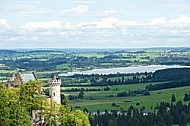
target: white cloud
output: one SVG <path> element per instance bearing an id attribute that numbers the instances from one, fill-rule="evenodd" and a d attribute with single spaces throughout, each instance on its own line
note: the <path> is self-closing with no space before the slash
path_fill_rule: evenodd
<path id="1" fill-rule="evenodd" d="M 61 28 L 62 28 L 62 26 L 59 20 L 51 20 L 53 21 L 43 22 L 45 21 L 37 22 L 28 22 L 21 28 L 28 30 L 35 30 L 39 28 L 49 29 L 52 28 L 58 28 L 56 29 Z"/>
<path id="2" fill-rule="evenodd" d="M 46 36 L 47 34 L 47 36 L 52 35 L 55 33 L 51 30 L 49 30 L 45 32 L 42 32 L 42 35 Z"/>
<path id="3" fill-rule="evenodd" d="M 92 21 L 94 22 L 81 22 L 74 25 L 73 25 L 69 22 L 67 22 L 64 26 L 65 29 L 70 30 L 84 29 L 92 29 L 96 27 L 98 23 L 97 21 Z"/>
<path id="4" fill-rule="evenodd" d="M 70 25 L 72 24 L 69 22 L 66 23 L 64 27 L 66 29 L 72 30 L 76 29 L 74 30 L 79 29 L 85 29 L 100 28 L 111 28 L 115 27 L 115 23 L 119 21 L 117 18 L 111 17 L 107 17 L 109 18 L 103 18 L 103 19 L 99 21 L 85 22 L 78 23 L 74 25 Z"/>
<path id="5" fill-rule="evenodd" d="M 97 24 L 96 28 L 113 28 L 114 27 L 114 23 L 118 22 L 118 19 L 117 18 L 109 17 L 107 18 L 103 18 L 101 21 L 97 22 Z"/>
<path id="6" fill-rule="evenodd" d="M 60 32 L 60 35 L 63 36 L 67 35 L 67 33 L 65 32 Z"/>
<path id="7" fill-rule="evenodd" d="M 33 41 L 37 41 L 39 39 L 37 38 L 39 37 L 35 36 L 31 38 Z"/>
<path id="8" fill-rule="evenodd" d="M 82 5 L 77 5 L 77 6 L 70 9 L 63 10 L 61 14 L 64 16 L 79 16 L 88 11 L 89 7 L 88 9 L 88 6 Z"/>
<path id="9" fill-rule="evenodd" d="M 0 18 L 0 28 L 7 29 L 11 28 L 10 27 L 7 22 L 6 19 Z"/>
<path id="10" fill-rule="evenodd" d="M 134 20 L 121 20 L 118 18 L 112 17 L 102 18 L 101 20 L 97 20 L 89 22 L 78 22 L 80 23 L 68 22 L 62 26 L 59 20 L 35 22 L 27 22 L 21 29 L 13 28 L 6 30 L 1 33 L 3 37 L 0 37 L 1 41 L 11 42 L 15 42 L 19 40 L 25 42 L 23 41 L 28 41 L 38 43 L 42 43 L 45 45 L 55 45 L 51 43 L 57 43 L 57 47 L 61 47 L 60 42 L 64 41 L 63 48 L 64 46 L 71 47 L 83 47 L 87 46 L 102 47 L 130 47 L 128 46 L 135 47 L 140 47 L 153 46 L 151 45 L 158 46 L 168 46 L 172 45 L 172 42 L 176 45 L 181 42 L 185 43 L 182 45 L 188 45 L 187 39 L 188 41 L 190 36 L 189 20 L 190 16 L 182 15 L 171 20 L 168 20 L 164 17 L 159 17 L 148 21 L 144 23 L 140 23 Z M 6 21 L 1 19 L 0 24 L 7 24 Z M 49 39 L 49 43 L 45 42 Z M 106 44 L 110 41 L 109 45 Z"/>
<path id="11" fill-rule="evenodd" d="M 103 12 L 98 14 L 98 16 L 102 17 L 106 17 L 114 15 L 118 15 L 122 13 L 122 11 L 119 11 L 115 9 L 111 9 L 113 10 L 106 10 Z"/>
<path id="12" fill-rule="evenodd" d="M 175 23 L 181 24 L 179 23 L 186 24 L 190 24 L 190 17 L 189 17 L 185 15 L 181 15 L 175 19 L 169 21 L 170 23 L 174 23 L 177 24 Z"/>
<path id="13" fill-rule="evenodd" d="M 66 29 L 68 29 L 72 30 L 76 27 L 74 26 L 72 26 L 70 22 L 67 22 L 64 27 Z"/>
<path id="14" fill-rule="evenodd" d="M 176 30 L 170 30 L 170 33 L 175 34 L 179 31 Z"/>
<path id="15" fill-rule="evenodd" d="M 151 21 L 147 23 L 149 25 L 153 25 L 162 24 L 166 22 L 166 18 L 164 17 L 161 17 L 153 19 Z"/>
<path id="16" fill-rule="evenodd" d="M 179 16 L 175 19 L 170 20 L 166 20 L 166 18 L 164 17 L 160 17 L 153 19 L 149 22 L 148 21 L 147 25 L 152 25 L 165 24 L 165 26 L 169 25 L 168 26 L 172 25 L 176 26 L 180 26 L 188 24 L 190 24 L 190 17 L 186 15 L 181 15 Z"/>
<path id="17" fill-rule="evenodd" d="M 138 25 L 140 24 L 136 21 L 131 21 L 125 20 L 121 20 L 117 23 L 115 23 L 119 26 L 127 26 L 134 25 Z"/>
<path id="18" fill-rule="evenodd" d="M 118 19 L 113 17 L 108 17 L 106 18 L 102 18 L 102 19 L 98 21 L 86 22 L 82 22 L 75 24 L 72 25 L 70 22 L 67 22 L 64 26 L 64 28 L 69 30 L 90 29 L 105 28 L 103 29 L 108 28 L 120 27 L 127 26 L 131 26 L 140 25 L 137 21 L 121 20 Z"/>

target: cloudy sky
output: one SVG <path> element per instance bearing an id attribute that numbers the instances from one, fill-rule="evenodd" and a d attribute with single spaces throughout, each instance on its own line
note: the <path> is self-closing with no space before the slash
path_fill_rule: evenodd
<path id="1" fill-rule="evenodd" d="M 162 47 L 190 47 L 190 0 L 0 0 L 0 48 L 9 48 L 7 49 L 16 48 L 127 48 Z"/>

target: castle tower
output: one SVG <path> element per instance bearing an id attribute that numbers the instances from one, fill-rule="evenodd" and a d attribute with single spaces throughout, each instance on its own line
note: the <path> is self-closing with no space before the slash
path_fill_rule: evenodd
<path id="1" fill-rule="evenodd" d="M 49 94 L 51 98 L 51 102 L 58 102 L 56 103 L 61 104 L 60 88 L 61 83 L 61 79 L 59 78 L 55 75 L 54 76 L 51 80 L 49 80 L 48 84 L 49 82 Z"/>

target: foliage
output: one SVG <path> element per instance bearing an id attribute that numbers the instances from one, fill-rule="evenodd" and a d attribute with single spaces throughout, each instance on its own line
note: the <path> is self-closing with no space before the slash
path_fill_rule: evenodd
<path id="1" fill-rule="evenodd" d="M 188 68 L 172 68 L 168 69 L 158 70 L 157 71 L 153 73 L 153 77 L 155 81 L 161 81 L 176 80 L 181 80 L 190 78 L 190 69 Z"/>
<path id="2" fill-rule="evenodd" d="M 68 108 L 68 102 L 66 98 L 63 102 L 63 105 L 59 105 L 55 103 L 48 103 L 46 99 L 43 97 L 41 87 L 42 89 L 42 82 L 40 81 L 30 81 L 20 86 L 17 88 L 7 88 L 4 84 L 0 84 L 0 115 L 0 125 L 3 126 L 27 126 L 32 125 L 32 112 L 33 110 L 37 110 L 42 111 L 39 113 L 40 119 L 45 118 L 45 120 L 46 124 L 51 125 L 78 126 L 89 126 L 89 122 L 88 117 L 86 114 L 79 110 L 73 111 L 72 112 L 69 106 Z M 34 123 L 36 122 L 33 119 Z"/>
<path id="3" fill-rule="evenodd" d="M 24 125 L 31 125 L 30 114 L 29 116 L 28 107 L 24 105 L 23 106 L 23 102 L 24 101 L 20 100 L 20 91 L 21 90 L 12 88 L 8 89 L 3 85 L 5 84 L 0 84 L 0 103 L 0 125 L 5 126 L 9 126 L 9 125 L 13 126 Z"/>
<path id="4" fill-rule="evenodd" d="M 52 103 L 52 106 L 48 106 L 50 107 L 45 109 L 43 114 L 45 118 L 45 120 L 47 120 L 49 126 L 55 125 L 66 126 L 90 126 L 90 125 L 87 114 L 79 110 L 73 111 L 71 111 L 70 107 L 69 107 L 66 105 L 60 105 L 56 103 Z"/>
<path id="5" fill-rule="evenodd" d="M 127 111 L 121 112 L 123 111 L 115 111 L 107 112 L 109 111 L 105 110 L 104 114 L 100 114 L 98 111 L 94 116 L 90 116 L 89 119 L 92 126 L 100 125 L 101 126 L 171 126 L 173 125 L 186 126 L 189 121 L 190 123 L 190 120 L 188 120 L 188 116 L 190 116 L 190 102 L 188 105 L 184 104 L 183 105 L 181 101 L 179 101 L 175 104 L 171 103 L 162 102 L 158 105 L 156 110 L 152 110 L 146 111 L 145 108 L 143 108 L 139 110 L 135 108 L 132 105 Z"/>
<path id="6" fill-rule="evenodd" d="M 84 99 L 84 91 L 82 90 L 80 90 L 78 97 L 80 99 Z"/>
<path id="7" fill-rule="evenodd" d="M 188 94 L 189 93 L 185 93 L 183 101 L 184 100 L 186 102 L 190 100 L 190 93 Z"/>
<path id="8" fill-rule="evenodd" d="M 171 102 L 175 102 L 176 100 L 175 96 L 176 95 L 172 94 Z"/>
<path id="9" fill-rule="evenodd" d="M 189 86 L 190 84 L 190 79 L 186 79 L 184 80 L 178 80 L 164 83 L 152 85 L 152 84 L 146 86 L 146 89 L 150 91 L 158 90 L 165 89 L 174 88 L 178 87 Z"/>

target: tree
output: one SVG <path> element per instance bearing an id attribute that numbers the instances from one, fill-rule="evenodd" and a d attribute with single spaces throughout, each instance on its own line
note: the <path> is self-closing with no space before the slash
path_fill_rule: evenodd
<path id="1" fill-rule="evenodd" d="M 69 102 L 67 98 L 64 94 L 61 94 L 62 99 L 61 97 L 61 103 L 62 105 L 66 105 L 66 107 L 69 103 Z"/>
<path id="2" fill-rule="evenodd" d="M 186 126 L 187 124 L 187 116 L 183 111 L 180 115 L 179 124 L 179 126 Z"/>
<path id="3" fill-rule="evenodd" d="M 175 96 L 176 95 L 172 94 L 171 102 L 175 102 L 176 100 Z"/>
<path id="4" fill-rule="evenodd" d="M 52 125 L 69 126 L 90 126 L 89 120 L 88 119 L 88 115 L 85 113 L 79 110 L 73 111 L 71 111 L 70 107 L 69 107 L 65 105 L 60 105 L 56 103 L 53 103 L 52 107 L 49 108 L 51 109 L 46 109 L 45 112 L 46 114 L 44 115 L 45 117 L 48 121 L 47 120 L 48 124 L 48 125 Z"/>
<path id="5" fill-rule="evenodd" d="M 20 92 L 19 88 L 6 88 L 4 84 L 0 84 L 0 92 L 1 90 L 0 97 L 0 125 L 5 126 L 9 126 L 9 125 L 13 126 L 24 125 L 31 125 L 31 118 L 29 113 L 28 112 L 28 108 L 24 105 L 20 99 Z"/>
<path id="6" fill-rule="evenodd" d="M 117 125 L 114 120 L 110 119 L 108 121 L 108 126 L 117 126 Z"/>
<path id="7" fill-rule="evenodd" d="M 86 107 L 83 109 L 83 113 L 84 112 L 88 113 L 89 112 L 87 108 Z"/>
<path id="8" fill-rule="evenodd" d="M 42 82 L 40 81 L 29 81 L 29 82 L 19 86 L 18 88 L 7 88 L 4 84 L 0 84 L 0 125 L 3 126 L 32 126 L 31 115 L 32 110 L 41 110 L 39 114 L 40 118 L 40 119 L 44 118 L 46 123 L 49 125 L 54 125 L 75 126 L 89 126 L 89 124 L 88 115 L 78 110 L 74 111 L 73 112 L 69 106 L 68 108 L 68 102 L 65 98 L 65 101 L 63 105 L 60 105 L 56 103 L 49 103 L 42 95 Z"/>
<path id="9" fill-rule="evenodd" d="M 186 102 L 190 100 L 190 98 L 189 94 L 185 93 L 184 98 L 185 103 Z"/>
<path id="10" fill-rule="evenodd" d="M 80 90 L 78 97 L 80 99 L 84 99 L 84 94 L 83 90 Z"/>
<path id="11" fill-rule="evenodd" d="M 114 106 L 115 108 L 116 104 L 115 101 L 114 103 L 113 101 L 112 106 Z"/>
<path id="12" fill-rule="evenodd" d="M 0 109 L 1 107 L 0 112 L 0 125 L 5 126 L 9 126 L 9 116 L 10 110 L 8 106 L 10 98 L 9 100 L 9 98 L 8 91 L 5 86 L 4 84 L 0 84 L 0 93 L 1 91 L 0 96 Z"/>
<path id="13" fill-rule="evenodd" d="M 143 93 L 144 96 L 149 96 L 150 94 L 151 93 L 147 90 L 143 91 Z"/>

